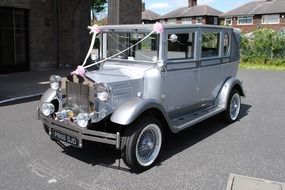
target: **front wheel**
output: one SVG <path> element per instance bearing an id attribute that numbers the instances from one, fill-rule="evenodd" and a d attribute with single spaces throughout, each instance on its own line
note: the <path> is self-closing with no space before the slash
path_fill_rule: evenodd
<path id="1" fill-rule="evenodd" d="M 143 119 L 126 128 L 126 141 L 124 154 L 123 158 L 125 163 L 134 171 L 142 171 L 147 169 L 153 166 L 157 160 L 161 151 L 163 139 L 164 135 L 163 134 L 162 127 L 160 121 L 152 117 L 147 117 Z"/>
<path id="2" fill-rule="evenodd" d="M 239 93 L 238 90 L 234 89 L 233 89 L 230 94 L 227 104 L 227 108 L 225 112 L 225 118 L 227 122 L 231 123 L 236 121 L 240 112 L 241 102 L 241 98 Z"/>

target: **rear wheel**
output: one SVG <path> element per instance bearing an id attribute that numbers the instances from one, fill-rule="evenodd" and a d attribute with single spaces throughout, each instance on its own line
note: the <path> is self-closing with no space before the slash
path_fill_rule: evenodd
<path id="1" fill-rule="evenodd" d="M 225 112 L 225 118 L 227 122 L 231 123 L 236 121 L 240 112 L 241 102 L 241 100 L 240 95 L 238 90 L 234 89 L 233 89 L 230 94 L 227 104 L 227 108 Z"/>
<path id="2" fill-rule="evenodd" d="M 145 170 L 153 166 L 157 160 L 161 151 L 164 135 L 162 129 L 160 121 L 152 117 L 147 117 L 129 126 L 126 130 L 126 140 L 123 159 L 126 164 L 134 171 L 140 171 Z"/>

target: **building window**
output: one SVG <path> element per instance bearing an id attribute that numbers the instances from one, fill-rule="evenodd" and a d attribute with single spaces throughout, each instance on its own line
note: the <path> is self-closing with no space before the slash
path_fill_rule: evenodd
<path id="1" fill-rule="evenodd" d="M 214 25 L 218 25 L 218 18 L 216 17 L 214 17 Z"/>
<path id="2" fill-rule="evenodd" d="M 231 25 L 232 25 L 232 17 L 226 17 L 225 20 L 224 25 L 228 26 Z"/>
<path id="3" fill-rule="evenodd" d="M 262 18 L 262 24 L 279 24 L 280 22 L 280 15 L 278 14 L 274 15 L 263 15 Z"/>
<path id="4" fill-rule="evenodd" d="M 253 16 L 239 16 L 238 19 L 238 25 L 252 25 L 253 23 Z"/>
<path id="5" fill-rule="evenodd" d="M 192 59 L 194 56 L 194 49 L 195 35 L 194 31 L 189 33 L 170 34 L 168 36 L 168 46 L 167 59 L 170 60 L 188 59 Z M 171 39 L 177 39 L 173 41 Z"/>
<path id="6" fill-rule="evenodd" d="M 219 47 L 220 37 L 220 33 L 214 32 L 203 32 L 202 35 L 202 51 L 201 57 L 203 58 L 214 57 L 219 56 Z"/>
<path id="7" fill-rule="evenodd" d="M 21 9 L 8 8 L 0 7 L 0 73 L 6 73 L 13 72 L 24 71 L 28 70 L 28 35 L 27 10 Z"/>
<path id="8" fill-rule="evenodd" d="M 182 24 L 192 24 L 192 18 L 182 18 Z"/>
<path id="9" fill-rule="evenodd" d="M 176 24 L 176 19 L 168 19 L 167 23 L 170 24 Z"/>
<path id="10" fill-rule="evenodd" d="M 202 17 L 196 17 L 196 24 L 202 24 Z"/>

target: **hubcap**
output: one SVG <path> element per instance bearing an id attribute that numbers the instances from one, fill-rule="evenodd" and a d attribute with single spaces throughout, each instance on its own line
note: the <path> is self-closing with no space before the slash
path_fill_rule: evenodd
<path id="1" fill-rule="evenodd" d="M 240 109 L 240 98 L 239 94 L 235 93 L 237 94 L 234 94 L 231 100 L 230 105 L 230 116 L 232 120 L 236 120 L 238 116 Z"/>
<path id="2" fill-rule="evenodd" d="M 136 146 L 136 157 L 139 164 L 143 166 L 148 166 L 152 164 L 155 160 L 159 154 L 162 142 L 162 136 L 160 128 L 155 124 L 149 124 L 142 130 L 137 141 Z"/>

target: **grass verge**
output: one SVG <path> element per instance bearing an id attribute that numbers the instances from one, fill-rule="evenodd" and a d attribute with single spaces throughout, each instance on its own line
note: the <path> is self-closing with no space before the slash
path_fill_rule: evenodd
<path id="1" fill-rule="evenodd" d="M 269 65 L 259 64 L 245 63 L 241 63 L 240 66 L 240 68 L 247 69 L 251 69 L 266 70 L 281 71 L 285 71 L 285 65 Z"/>

